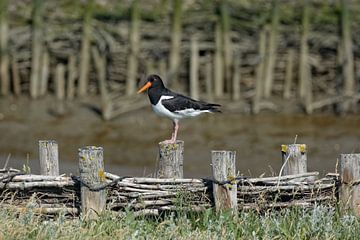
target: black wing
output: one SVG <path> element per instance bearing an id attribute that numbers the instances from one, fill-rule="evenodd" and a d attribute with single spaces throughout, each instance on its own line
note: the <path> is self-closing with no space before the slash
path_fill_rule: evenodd
<path id="1" fill-rule="evenodd" d="M 211 112 L 221 112 L 218 108 L 222 105 L 210 103 L 195 100 L 183 95 L 175 93 L 170 94 L 175 97 L 174 98 L 162 100 L 162 105 L 172 112 L 188 109 L 203 110 L 207 110 Z"/>

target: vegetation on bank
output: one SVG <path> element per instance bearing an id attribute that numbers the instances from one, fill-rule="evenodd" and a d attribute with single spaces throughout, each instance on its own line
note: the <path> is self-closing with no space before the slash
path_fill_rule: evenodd
<path id="1" fill-rule="evenodd" d="M 179 213 L 178 215 L 170 214 L 160 217 L 136 218 L 130 211 L 123 217 L 111 212 L 104 213 L 98 220 L 90 221 L 76 219 L 68 220 L 63 215 L 51 220 L 45 220 L 31 211 L 18 213 L 8 209 L 1 208 L 0 213 L 0 239 L 7 239 L 124 239 L 356 239 L 360 232 L 360 220 L 352 215 L 340 215 L 336 209 L 318 206 L 313 209 L 290 208 L 279 211 L 271 211 L 263 213 L 254 212 L 242 212 L 236 217 L 226 214 L 217 215 L 211 210 L 198 214 Z"/>

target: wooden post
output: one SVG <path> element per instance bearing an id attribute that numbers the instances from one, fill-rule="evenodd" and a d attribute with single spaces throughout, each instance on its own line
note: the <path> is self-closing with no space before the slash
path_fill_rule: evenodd
<path id="1" fill-rule="evenodd" d="M 42 175 L 55 176 L 59 176 L 59 163 L 58 146 L 57 142 L 53 140 L 40 140 L 39 143 L 39 149 L 40 169 L 40 174 Z"/>
<path id="2" fill-rule="evenodd" d="M 342 207 L 344 211 L 350 210 L 354 212 L 356 216 L 360 216 L 360 184 L 354 184 L 355 182 L 359 182 L 360 178 L 360 154 L 341 154 L 340 171 L 341 177 L 340 198 L 340 202 Z"/>
<path id="3" fill-rule="evenodd" d="M 32 98 L 37 98 L 39 94 L 40 83 L 41 69 L 41 63 L 43 43 L 43 31 L 42 27 L 43 23 L 43 13 L 45 1 L 39 0 L 33 0 L 33 9 L 32 44 L 31 72 L 30 81 L 30 94 Z"/>
<path id="4" fill-rule="evenodd" d="M 290 144 L 288 145 L 281 145 L 282 156 L 282 160 L 283 164 L 287 161 L 285 165 L 283 170 L 282 175 L 290 175 L 306 173 L 307 171 L 307 162 L 306 145 L 304 144 Z"/>
<path id="5" fill-rule="evenodd" d="M 81 211 L 83 215 L 87 218 L 93 219 L 97 217 L 105 208 L 106 204 L 106 190 L 93 191 L 88 188 L 85 184 L 91 187 L 96 187 L 105 182 L 105 178 L 103 158 L 103 147 L 88 146 L 79 149 L 79 167 L 81 183 Z"/>
<path id="6" fill-rule="evenodd" d="M 198 42 L 195 36 L 194 35 L 191 39 L 191 49 L 190 78 L 190 96 L 195 99 L 198 99 L 199 97 L 199 49 Z"/>
<path id="7" fill-rule="evenodd" d="M 129 41 L 130 46 L 128 56 L 127 72 L 126 89 L 126 95 L 132 95 L 136 93 L 137 80 L 138 62 L 138 58 L 140 47 L 140 20 L 141 22 L 140 11 L 139 0 L 134 0 L 131 7 L 131 23 Z"/>
<path id="8" fill-rule="evenodd" d="M 158 169 L 157 173 L 157 177 L 160 178 L 183 178 L 183 159 L 184 145 L 184 141 L 180 140 L 177 140 L 176 143 L 172 144 L 167 144 L 163 142 L 159 142 L 159 152 L 160 156 Z"/>
<path id="9" fill-rule="evenodd" d="M 217 212 L 221 212 L 227 210 L 231 210 L 233 214 L 237 212 L 237 184 L 235 179 L 236 177 L 236 164 L 235 166 L 236 152 L 234 151 L 212 151 L 212 168 L 214 180 L 218 182 L 223 182 L 229 180 L 232 182 L 225 184 L 213 183 L 213 194 L 215 202 L 215 207 Z"/>
<path id="10" fill-rule="evenodd" d="M 94 0 L 89 0 L 86 4 L 83 22 L 82 31 L 81 47 L 80 58 L 79 70 L 78 91 L 78 97 L 82 97 L 86 96 L 88 88 L 89 75 L 90 63 L 90 57 L 91 35 L 91 30 L 92 32 L 91 24 L 93 12 L 94 4 Z"/>

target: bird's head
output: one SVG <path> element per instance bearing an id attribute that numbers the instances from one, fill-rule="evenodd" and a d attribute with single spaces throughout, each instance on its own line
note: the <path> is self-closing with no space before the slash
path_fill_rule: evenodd
<path id="1" fill-rule="evenodd" d="M 155 75 L 149 75 L 146 82 L 144 86 L 139 89 L 137 93 L 141 93 L 148 89 L 152 88 L 163 87 L 164 87 L 164 85 L 160 77 L 160 76 L 153 74 Z"/>

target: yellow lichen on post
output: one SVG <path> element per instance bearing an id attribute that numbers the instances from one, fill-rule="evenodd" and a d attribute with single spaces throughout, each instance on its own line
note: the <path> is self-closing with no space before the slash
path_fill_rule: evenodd
<path id="1" fill-rule="evenodd" d="M 97 218 L 100 213 L 105 209 L 106 201 L 106 191 L 104 190 L 94 191 L 89 188 L 95 188 L 105 181 L 104 165 L 103 160 L 103 148 L 101 147 L 87 146 L 89 147 L 79 148 L 79 165 L 81 184 L 81 211 L 85 218 L 89 218 L 92 219 Z"/>
<path id="2" fill-rule="evenodd" d="M 282 175 L 289 175 L 306 173 L 307 171 L 307 164 L 306 145 L 304 144 L 290 144 L 288 145 L 281 145 L 282 159 L 284 165 L 284 169 L 282 173 Z"/>
<path id="3" fill-rule="evenodd" d="M 212 151 L 212 166 L 214 182 L 213 185 L 213 193 L 215 204 L 216 211 L 219 212 L 229 210 L 233 213 L 237 213 L 237 185 L 235 176 L 236 174 L 235 160 L 236 156 L 236 151 Z M 225 184 L 221 184 L 221 182 L 226 182 Z"/>
<path id="4" fill-rule="evenodd" d="M 177 140 L 176 143 L 168 143 L 160 142 L 159 145 L 159 163 L 157 173 L 157 177 L 162 178 L 183 178 L 183 160 L 184 142 L 180 140 Z"/>

